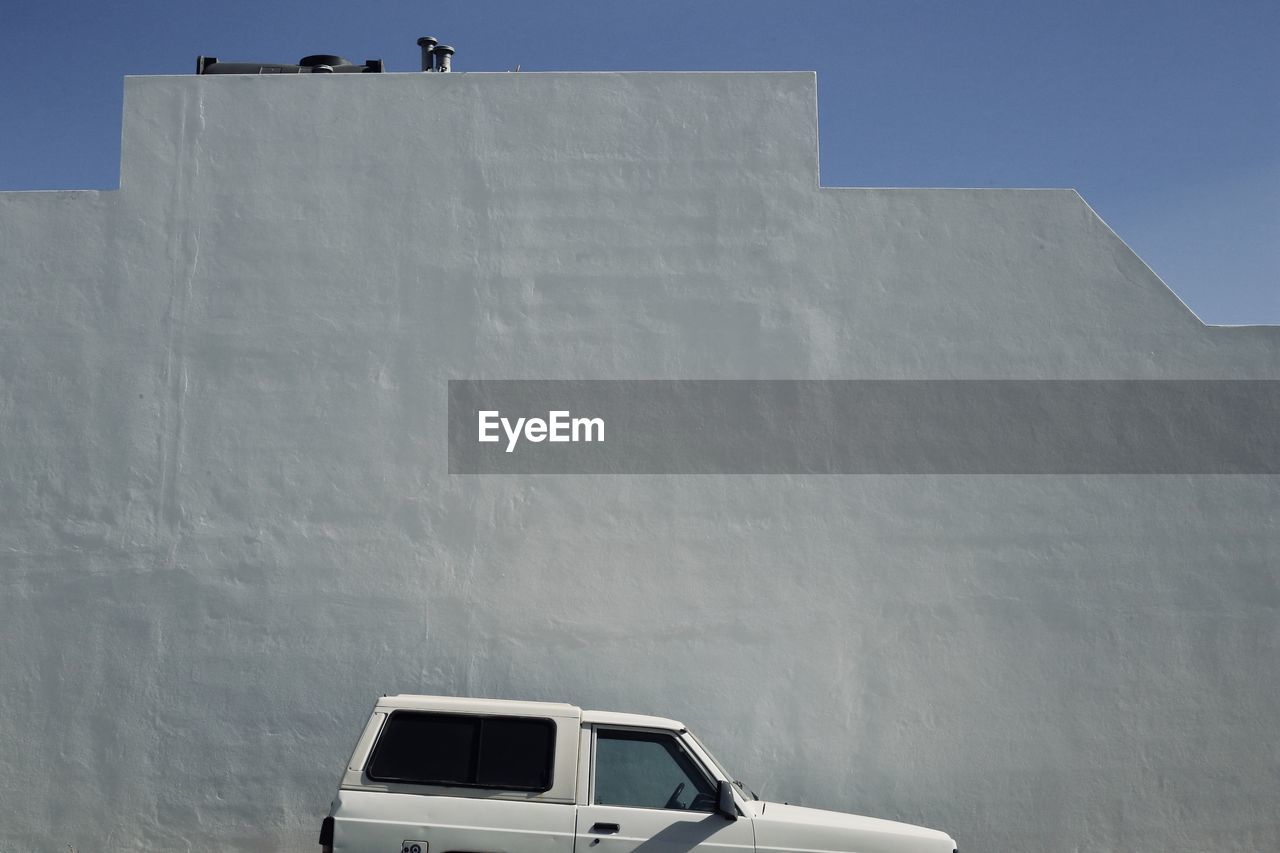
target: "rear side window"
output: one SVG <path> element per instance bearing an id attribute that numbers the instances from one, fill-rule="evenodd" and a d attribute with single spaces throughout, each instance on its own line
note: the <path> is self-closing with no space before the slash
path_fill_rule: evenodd
<path id="1" fill-rule="evenodd" d="M 551 787 L 556 725 L 549 719 L 446 714 L 410 711 L 395 711 L 390 716 L 375 747 L 366 774 L 374 781 L 432 785 L 492 788 L 541 792 Z"/>

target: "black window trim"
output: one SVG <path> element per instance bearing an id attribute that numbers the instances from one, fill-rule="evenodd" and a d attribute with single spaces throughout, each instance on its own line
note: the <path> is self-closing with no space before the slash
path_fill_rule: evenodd
<path id="1" fill-rule="evenodd" d="M 377 739 L 365 764 L 365 776 L 371 781 L 389 784 L 415 785 L 421 787 L 456 788 L 527 793 L 544 793 L 554 788 L 556 750 L 558 727 L 556 720 L 548 717 L 502 714 L 489 714 L 419 709 L 396 709 L 389 713 L 383 723 Z M 547 760 L 547 780 L 545 786 L 486 785 L 478 782 L 432 781 L 375 776 L 372 771 L 376 765 L 379 752 L 385 741 L 385 736 L 392 722 L 399 715 L 418 717 L 428 716 L 477 721 L 479 728 L 475 742 L 472 764 L 474 769 L 478 773 L 483 741 L 484 722 L 491 720 L 531 722 L 543 723 L 550 731 Z"/>

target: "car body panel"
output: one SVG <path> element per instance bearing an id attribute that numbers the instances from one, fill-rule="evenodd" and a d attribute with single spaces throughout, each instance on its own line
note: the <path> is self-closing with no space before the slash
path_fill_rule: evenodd
<path id="1" fill-rule="evenodd" d="M 773 853 L 777 851 L 838 851 L 851 853 L 952 853 L 956 844 L 946 833 L 913 825 L 857 815 L 770 802 L 755 804 L 753 820 L 758 853 Z"/>
<path id="2" fill-rule="evenodd" d="M 572 853 L 574 846 L 576 805 L 443 796 L 428 796 L 378 791 L 341 791 L 335 804 L 334 853 L 397 853 L 405 840 L 428 841 L 430 851 L 467 851 L 482 850 L 488 853 Z"/>

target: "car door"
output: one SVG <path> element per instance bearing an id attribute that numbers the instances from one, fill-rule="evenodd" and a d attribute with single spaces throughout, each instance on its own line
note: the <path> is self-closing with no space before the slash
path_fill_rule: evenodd
<path id="1" fill-rule="evenodd" d="M 578 807 L 575 853 L 690 853 L 694 851 L 754 851 L 754 833 L 750 819 L 741 815 L 736 821 L 716 812 L 717 781 L 683 744 L 675 732 L 596 726 L 593 738 L 588 804 Z"/>

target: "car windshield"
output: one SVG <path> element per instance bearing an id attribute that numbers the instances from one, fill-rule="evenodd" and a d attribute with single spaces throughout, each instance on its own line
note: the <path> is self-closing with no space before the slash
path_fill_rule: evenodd
<path id="1" fill-rule="evenodd" d="M 689 737 L 693 739 L 703 753 L 716 767 L 725 778 L 731 780 L 733 785 L 737 787 L 742 793 L 746 797 L 753 800 L 759 800 L 759 797 L 742 782 L 735 778 L 705 745 L 693 732 L 687 731 Z"/>

